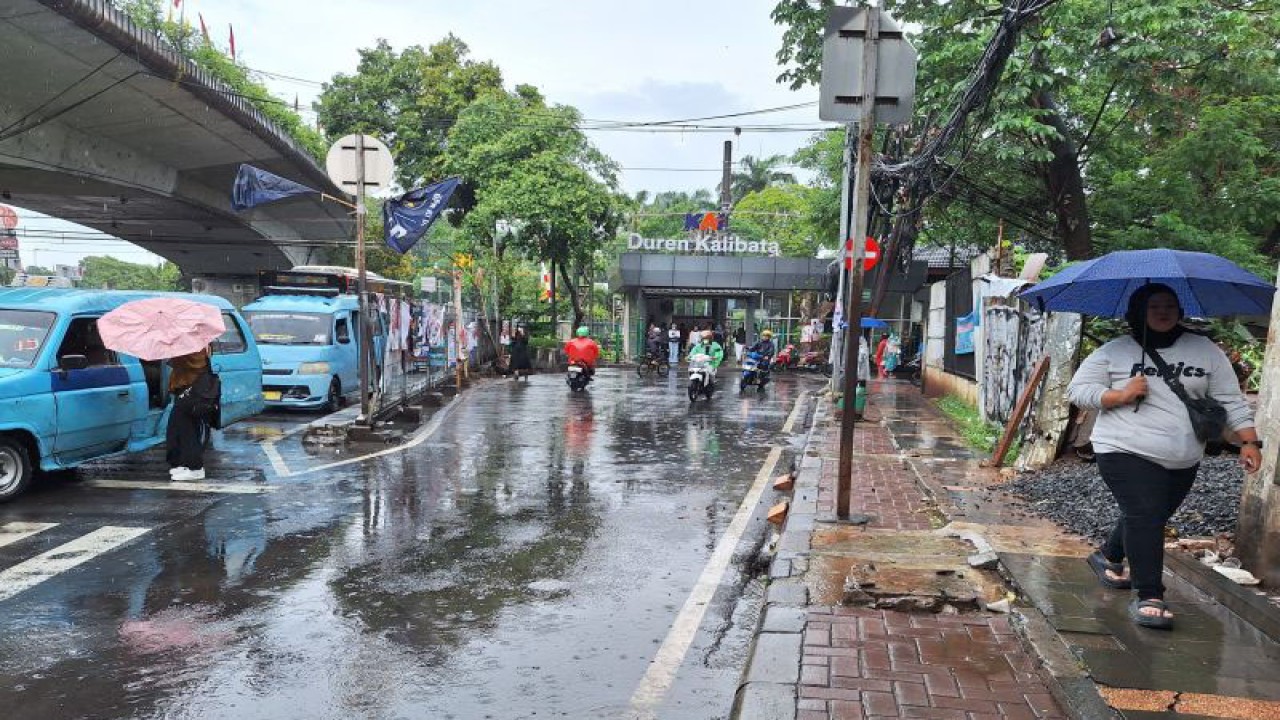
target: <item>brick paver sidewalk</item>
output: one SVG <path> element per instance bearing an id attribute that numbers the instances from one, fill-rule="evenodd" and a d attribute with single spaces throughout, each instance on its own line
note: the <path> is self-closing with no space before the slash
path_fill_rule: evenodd
<path id="1" fill-rule="evenodd" d="M 1015 637 L 1005 616 L 987 614 L 931 615 L 838 606 L 808 606 L 803 635 L 802 665 L 796 717 L 800 720 L 895 718 L 939 718 L 961 720 L 986 720 L 1065 717 L 1036 671 L 1035 661 Z M 933 509 L 908 466 L 897 456 L 889 431 L 879 423 L 867 422 L 856 427 L 851 511 L 872 515 L 868 528 L 911 530 L 930 529 Z M 836 424 L 821 417 L 812 441 L 822 461 L 818 498 L 818 521 L 833 519 L 840 430 Z"/>

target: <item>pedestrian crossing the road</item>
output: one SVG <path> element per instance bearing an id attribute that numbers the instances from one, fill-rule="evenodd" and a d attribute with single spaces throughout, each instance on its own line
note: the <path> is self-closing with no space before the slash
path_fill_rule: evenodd
<path id="1" fill-rule="evenodd" d="M 58 575 L 126 544 L 149 532 L 150 528 L 117 526 L 104 526 L 0 571 L 0 602 L 7 600 Z M 0 547 L 10 545 L 55 527 L 57 523 L 41 523 L 11 522 L 0 526 Z"/>

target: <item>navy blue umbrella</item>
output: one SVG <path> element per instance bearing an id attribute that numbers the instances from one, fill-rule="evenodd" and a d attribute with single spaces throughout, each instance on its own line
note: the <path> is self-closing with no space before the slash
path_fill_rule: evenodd
<path id="1" fill-rule="evenodd" d="M 889 327 L 888 323 L 880 319 L 867 317 L 863 317 L 861 320 L 861 326 L 863 329 L 876 328 L 885 328 Z"/>
<path id="2" fill-rule="evenodd" d="M 1071 267 L 1021 293 L 1019 297 L 1043 311 L 1070 312 L 1107 317 L 1121 317 L 1125 314 L 1130 295 L 1148 282 L 1165 284 L 1174 290 L 1186 315 L 1193 317 L 1216 317 L 1232 315 L 1268 315 L 1276 290 L 1274 286 L 1228 260 L 1212 254 L 1164 249 L 1115 252 Z"/>

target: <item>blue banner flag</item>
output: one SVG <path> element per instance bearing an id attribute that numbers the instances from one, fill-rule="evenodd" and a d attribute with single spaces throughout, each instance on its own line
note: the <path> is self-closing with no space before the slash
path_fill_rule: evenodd
<path id="1" fill-rule="evenodd" d="M 383 206 L 385 240 L 388 246 L 403 255 L 416 244 L 427 232 L 446 207 L 452 195 L 462 180 L 454 177 L 420 189 L 413 190 L 399 197 L 388 200 Z"/>
<path id="2" fill-rule="evenodd" d="M 237 212 L 242 212 L 258 205 L 272 202 L 299 195 L 320 194 L 320 191 L 249 165 L 241 164 L 234 183 L 231 199 L 232 208 Z"/>

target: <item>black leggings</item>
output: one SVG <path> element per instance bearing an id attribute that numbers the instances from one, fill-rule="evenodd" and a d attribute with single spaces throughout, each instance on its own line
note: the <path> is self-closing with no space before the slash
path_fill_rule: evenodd
<path id="1" fill-rule="evenodd" d="M 170 468 L 185 467 L 191 470 L 203 470 L 203 457 L 205 434 L 204 422 L 191 414 L 184 403 L 176 402 L 170 414 L 166 438 L 167 451 L 166 458 Z"/>
<path id="2" fill-rule="evenodd" d="M 1162 599 L 1164 591 L 1162 580 L 1165 525 L 1191 490 L 1199 465 L 1184 469 L 1170 470 L 1143 458 L 1125 453 L 1104 453 L 1096 455 L 1099 471 L 1121 509 L 1121 518 L 1100 550 L 1107 560 L 1113 562 L 1129 561 L 1132 585 L 1140 600 Z"/>

